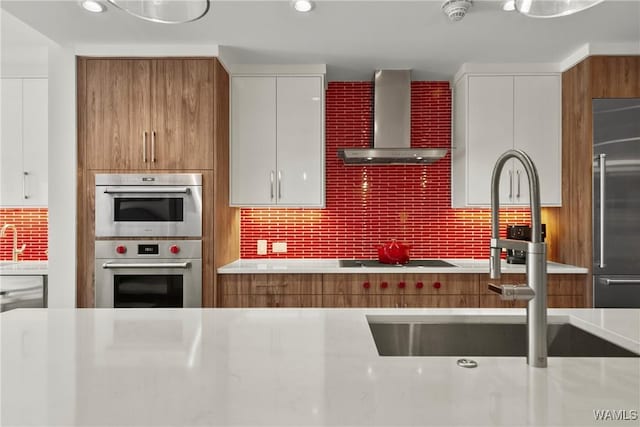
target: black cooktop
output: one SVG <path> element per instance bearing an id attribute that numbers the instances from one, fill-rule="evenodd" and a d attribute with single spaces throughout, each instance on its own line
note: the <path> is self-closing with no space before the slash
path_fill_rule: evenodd
<path id="1" fill-rule="evenodd" d="M 388 264 L 382 263 L 377 260 L 365 259 L 367 260 L 349 259 L 339 260 L 339 267 L 383 267 L 392 268 L 415 267 L 454 267 L 456 266 L 440 259 L 423 259 L 411 260 L 405 264 Z"/>

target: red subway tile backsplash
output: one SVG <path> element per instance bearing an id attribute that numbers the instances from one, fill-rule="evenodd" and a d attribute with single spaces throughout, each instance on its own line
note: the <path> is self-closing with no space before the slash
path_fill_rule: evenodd
<path id="1" fill-rule="evenodd" d="M 26 244 L 25 250 L 19 257 L 20 260 L 47 260 L 48 238 L 48 208 L 0 208 L 0 227 L 6 224 L 11 224 L 15 225 L 18 231 L 18 248 Z M 0 260 L 12 260 L 13 235 L 13 230 L 8 230 L 5 236 L 0 239 Z"/>
<path id="2" fill-rule="evenodd" d="M 330 82 L 326 94 L 326 209 L 280 209 L 266 208 L 241 210 L 241 258 L 258 258 L 256 240 L 263 239 L 268 241 L 268 253 L 265 258 L 376 258 L 376 245 L 392 239 L 398 240 L 412 245 L 411 255 L 415 258 L 484 258 L 489 256 L 490 212 L 486 209 L 451 209 L 450 204 L 450 154 L 438 162 L 428 165 L 346 166 L 337 156 L 337 149 L 343 147 L 368 147 L 372 140 L 373 88 L 371 82 Z M 448 82 L 421 82 L 412 82 L 412 138 L 412 147 L 451 147 L 451 94 Z M 502 210 L 502 223 L 529 223 L 529 214 L 526 209 Z M 286 254 L 272 254 L 271 243 L 285 240 L 288 246 Z"/>

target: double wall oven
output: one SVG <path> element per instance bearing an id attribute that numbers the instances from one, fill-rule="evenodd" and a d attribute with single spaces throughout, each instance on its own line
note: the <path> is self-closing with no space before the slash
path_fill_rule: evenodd
<path id="1" fill-rule="evenodd" d="M 95 180 L 95 307 L 131 308 L 152 307 L 202 307 L 202 176 L 198 174 L 97 174 Z"/>

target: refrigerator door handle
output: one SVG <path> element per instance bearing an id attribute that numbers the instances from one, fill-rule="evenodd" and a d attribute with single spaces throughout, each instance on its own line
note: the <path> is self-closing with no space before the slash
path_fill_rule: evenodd
<path id="1" fill-rule="evenodd" d="M 601 279 L 602 283 L 607 286 L 611 285 L 626 284 L 640 284 L 640 279 Z"/>
<path id="2" fill-rule="evenodd" d="M 600 242 L 600 255 L 599 268 L 606 268 L 605 259 L 605 212 L 606 190 L 606 154 L 602 153 L 599 154 L 600 172 Z"/>

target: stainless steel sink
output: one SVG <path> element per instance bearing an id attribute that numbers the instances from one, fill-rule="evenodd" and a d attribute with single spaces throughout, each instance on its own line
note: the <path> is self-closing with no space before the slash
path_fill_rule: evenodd
<path id="1" fill-rule="evenodd" d="M 390 323 L 370 321 L 369 324 L 378 352 L 381 356 L 492 356 L 496 357 L 511 356 L 526 356 L 526 324 L 510 323 Z M 547 335 L 549 357 L 640 357 L 639 355 L 567 323 L 561 324 L 548 324 Z"/>

